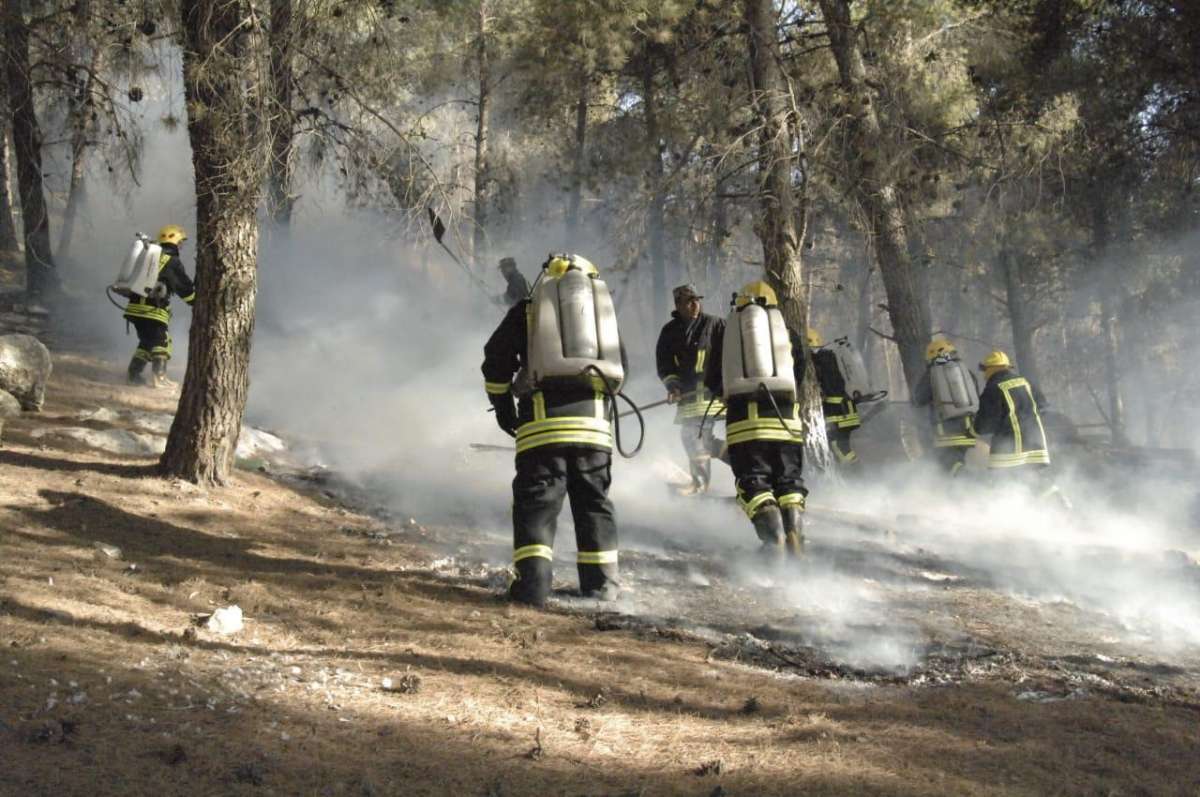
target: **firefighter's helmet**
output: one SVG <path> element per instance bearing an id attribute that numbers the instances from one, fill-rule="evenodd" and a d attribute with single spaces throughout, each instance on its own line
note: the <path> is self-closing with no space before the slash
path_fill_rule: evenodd
<path id="1" fill-rule="evenodd" d="M 811 349 L 816 349 L 821 347 L 825 344 L 819 331 L 811 327 L 808 327 L 806 333 L 806 340 L 807 346 Z"/>
<path id="2" fill-rule="evenodd" d="M 183 243 L 188 237 L 186 232 L 181 226 L 174 224 L 168 224 L 160 229 L 158 236 L 158 242 L 161 244 L 169 244 L 177 246 Z"/>
<path id="3" fill-rule="evenodd" d="M 589 276 L 596 278 L 599 274 L 598 268 L 588 260 L 579 255 L 563 253 L 552 253 L 543 266 L 548 277 L 555 278 L 561 277 L 572 268 L 579 269 Z"/>
<path id="4" fill-rule="evenodd" d="M 748 283 L 738 292 L 735 302 L 738 307 L 742 307 L 752 303 L 764 303 L 769 307 L 778 307 L 778 301 L 775 291 L 765 281 L 759 280 Z"/>
<path id="5" fill-rule="evenodd" d="M 1011 367 L 1010 360 L 1005 352 L 998 350 L 994 350 L 985 357 L 979 364 L 980 370 L 986 370 Z"/>
<path id="6" fill-rule="evenodd" d="M 926 349 L 925 356 L 927 362 L 931 362 L 941 356 L 948 356 L 957 354 L 957 348 L 949 341 L 942 338 L 938 338 L 930 341 Z"/>

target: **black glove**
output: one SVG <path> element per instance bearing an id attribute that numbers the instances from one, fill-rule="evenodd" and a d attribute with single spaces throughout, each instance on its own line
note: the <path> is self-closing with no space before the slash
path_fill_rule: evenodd
<path id="1" fill-rule="evenodd" d="M 498 426 L 511 437 L 515 437 L 517 428 L 519 424 L 512 392 L 501 395 L 491 394 L 489 398 L 493 406 Z"/>

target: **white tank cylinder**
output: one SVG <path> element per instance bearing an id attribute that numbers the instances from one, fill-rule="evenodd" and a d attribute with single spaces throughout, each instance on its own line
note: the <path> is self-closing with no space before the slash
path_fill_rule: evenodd
<path id="1" fill-rule="evenodd" d="M 724 398 L 757 394 L 764 388 L 769 391 L 795 394 L 795 388 L 791 344 L 783 318 L 778 308 L 753 304 L 734 309 L 727 320 L 723 343 L 722 364 Z"/>
<path id="2" fill-rule="evenodd" d="M 562 333 L 563 356 L 569 358 L 597 359 L 599 355 L 599 339 L 594 296 L 591 278 L 578 270 L 570 270 L 558 282 L 558 303 Z"/>
<path id="3" fill-rule="evenodd" d="M 977 386 L 961 361 L 939 358 L 930 367 L 930 384 L 937 416 L 941 420 L 956 418 L 977 412 L 979 402 Z"/>
<path id="4" fill-rule="evenodd" d="M 121 263 L 117 277 L 111 287 L 115 292 L 132 297 L 144 297 L 150 295 L 158 281 L 159 262 L 162 254 L 161 246 L 138 234 L 126 257 Z"/>

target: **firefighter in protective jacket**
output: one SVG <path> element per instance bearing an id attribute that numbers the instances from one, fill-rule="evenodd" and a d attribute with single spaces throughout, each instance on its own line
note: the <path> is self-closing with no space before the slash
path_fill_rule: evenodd
<path id="1" fill-rule="evenodd" d="M 172 224 L 163 227 L 158 233 L 158 242 L 162 247 L 157 285 L 150 296 L 131 299 L 125 309 L 123 317 L 134 326 L 138 337 L 138 345 L 128 366 L 128 381 L 132 384 L 145 384 L 143 371 L 147 363 L 151 364 L 151 380 L 148 384 L 154 387 L 165 387 L 171 385 L 166 376 L 166 368 L 172 352 L 172 344 L 169 332 L 171 295 L 177 295 L 190 306 L 195 298 L 194 284 L 185 271 L 180 256 L 180 248 L 188 236 L 181 226 Z"/>
<path id="2" fill-rule="evenodd" d="M 596 378 L 529 385 L 530 339 L 535 299 L 525 299 L 511 307 L 485 345 L 482 368 L 486 390 L 500 428 L 516 439 L 516 474 L 513 482 L 514 580 L 508 591 L 511 600 L 541 607 L 546 601 L 551 590 L 553 549 L 557 517 L 568 495 L 575 527 L 580 588 L 583 596 L 612 601 L 618 594 L 618 535 L 613 505 L 607 496 L 611 481 L 612 420 L 614 404 L 602 379 Z M 584 270 L 590 278 L 598 275 L 595 266 L 577 255 L 553 255 L 544 266 L 543 284 L 563 278 L 570 269 Z"/>
<path id="3" fill-rule="evenodd" d="M 768 557 L 777 558 L 786 551 L 797 557 L 802 554 L 804 541 L 802 523 L 807 493 L 803 480 L 803 432 L 796 399 L 803 378 L 804 362 L 800 341 L 792 336 L 784 346 L 790 346 L 792 366 L 790 391 L 753 390 L 739 395 L 730 394 L 725 388 L 727 379 L 732 383 L 736 375 L 724 373 L 725 342 L 735 315 L 731 314 L 729 322 L 714 334 L 704 381 L 709 391 L 726 397 L 726 435 L 730 465 L 735 478 L 738 502 L 751 521 Z M 757 281 L 745 285 L 734 300 L 739 309 L 754 303 L 778 314 L 776 294 L 765 282 Z"/>
<path id="4" fill-rule="evenodd" d="M 805 341 L 812 353 L 814 368 L 820 386 L 827 436 L 831 448 L 843 466 L 857 462 L 858 458 L 852 447 L 851 438 L 853 431 L 861 427 L 862 422 L 854 401 L 848 394 L 844 377 L 838 364 L 837 357 L 833 351 L 824 347 L 824 342 L 818 330 L 808 328 Z"/>
<path id="5" fill-rule="evenodd" d="M 715 399 L 704 384 L 704 375 L 713 336 L 724 328 L 724 320 L 702 312 L 702 297 L 690 283 L 675 288 L 673 292 L 675 307 L 671 319 L 661 330 L 656 347 L 657 373 L 668 393 L 668 401 L 677 405 L 675 419 L 688 460 L 692 481 L 691 492 L 699 493 L 707 490 L 711 479 L 711 458 L 720 456 L 724 443 L 713 435 L 713 422 L 701 423 L 705 417 L 714 418 L 724 407 L 719 398 Z"/>
<path id="6" fill-rule="evenodd" d="M 992 351 L 978 366 L 984 374 L 986 383 L 979 400 L 979 410 L 974 419 L 974 432 L 979 435 L 991 435 L 989 469 L 1008 469 L 1041 470 L 1050 464 L 1047 441 L 1039 409 L 1045 402 L 1040 390 L 1025 378 L 1017 375 L 1004 351 Z"/>
<path id="7" fill-rule="evenodd" d="M 973 373 L 963 365 L 956 347 L 948 340 L 936 337 L 927 346 L 925 354 L 927 367 L 913 393 L 912 402 L 917 406 L 929 406 L 933 433 L 933 443 L 936 458 L 939 464 L 953 478 L 964 468 L 967 454 L 975 445 L 974 423 L 975 415 L 974 408 L 957 411 L 946 411 L 954 406 L 953 396 L 936 396 L 933 374 L 934 368 L 953 368 L 958 371 L 968 394 L 966 403 L 978 405 L 978 390 Z"/>

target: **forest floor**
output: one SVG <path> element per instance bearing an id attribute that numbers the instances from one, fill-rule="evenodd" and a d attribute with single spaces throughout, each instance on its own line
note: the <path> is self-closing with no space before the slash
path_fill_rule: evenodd
<path id="1" fill-rule="evenodd" d="M 772 584 L 737 577 L 697 552 L 633 550 L 627 556 L 633 599 L 612 608 L 562 597 L 546 612 L 501 602 L 496 571 L 474 547 L 504 545 L 454 525 L 366 514 L 327 484 L 241 469 L 227 488 L 207 490 L 153 476 L 154 456 L 105 454 L 78 437 L 51 434 L 56 427 L 137 434 L 136 413 L 170 413 L 178 394 L 124 386 L 123 364 L 58 350 L 45 411 L 10 422 L 0 453 L 0 795 L 310 794 L 315 795 L 499 795 L 1194 794 L 1200 791 L 1200 651 L 1187 645 L 1160 655 L 1151 640 L 1126 641 L 1110 616 L 1072 601 L 1025 602 L 965 565 L 889 544 L 906 527 L 830 511 L 813 513 L 818 541 L 821 522 L 859 531 L 858 544 L 824 548 L 825 560 L 904 595 L 902 617 L 868 619 L 813 636 L 802 612 L 746 604 Z M 673 568 L 696 592 L 698 617 L 655 615 L 653 575 Z M 916 661 L 847 652 L 898 627 L 909 630 Z M 233 603 L 245 612 L 245 630 L 226 636 L 205 628 L 204 616 Z M 1193 560 L 1176 568 L 1147 563 L 1149 575 L 1195 585 Z"/>

